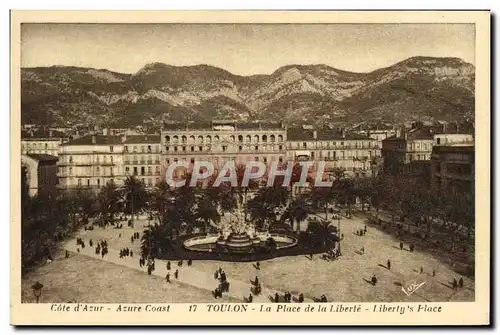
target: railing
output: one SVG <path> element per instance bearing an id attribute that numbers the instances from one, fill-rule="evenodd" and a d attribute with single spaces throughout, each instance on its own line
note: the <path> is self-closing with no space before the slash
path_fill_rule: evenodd
<path id="1" fill-rule="evenodd" d="M 153 161 L 151 160 L 147 160 L 147 164 L 152 164 Z"/>

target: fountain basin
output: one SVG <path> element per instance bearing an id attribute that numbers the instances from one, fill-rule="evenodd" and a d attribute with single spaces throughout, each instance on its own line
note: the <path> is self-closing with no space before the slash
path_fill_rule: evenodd
<path id="1" fill-rule="evenodd" d="M 268 239 L 271 238 L 275 241 L 278 249 L 290 248 L 296 246 L 298 242 L 297 237 L 281 234 L 258 233 L 254 237 L 250 237 L 247 233 L 231 233 L 225 240 L 222 235 L 216 234 L 212 234 L 194 237 L 188 239 L 183 242 L 184 248 L 191 251 L 204 252 L 214 252 L 217 250 L 221 250 L 228 253 L 242 254 L 243 253 L 253 253 L 256 247 L 263 247 Z"/>

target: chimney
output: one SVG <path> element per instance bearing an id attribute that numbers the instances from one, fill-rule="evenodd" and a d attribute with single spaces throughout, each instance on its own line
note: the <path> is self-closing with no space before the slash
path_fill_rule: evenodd
<path id="1" fill-rule="evenodd" d="M 317 138 L 317 132 L 315 129 L 313 132 L 313 137 L 315 141 Z"/>
<path id="2" fill-rule="evenodd" d="M 92 144 L 96 144 L 96 135 L 92 135 Z"/>

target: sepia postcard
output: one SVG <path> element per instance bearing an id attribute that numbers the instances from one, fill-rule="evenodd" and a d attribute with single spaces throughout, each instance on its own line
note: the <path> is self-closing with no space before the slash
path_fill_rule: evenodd
<path id="1" fill-rule="evenodd" d="M 11 11 L 11 324 L 21 325 L 490 325 L 490 11 Z"/>

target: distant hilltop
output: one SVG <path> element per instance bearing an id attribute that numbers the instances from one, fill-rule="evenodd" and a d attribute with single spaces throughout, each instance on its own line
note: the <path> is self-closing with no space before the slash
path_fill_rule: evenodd
<path id="1" fill-rule="evenodd" d="M 239 76 L 220 68 L 208 65 L 184 66 L 174 66 L 161 63 L 149 63 L 134 74 L 124 74 L 102 69 L 62 66 L 27 68 L 21 69 L 21 112 L 23 124 L 39 124 L 55 126 L 69 126 L 83 123 L 119 127 L 160 124 L 167 121 L 174 122 L 205 121 L 216 119 L 231 119 L 246 122 L 256 119 L 290 124 L 305 123 L 355 122 L 371 119 L 381 119 L 396 122 L 415 120 L 438 120 L 456 121 L 474 117 L 474 92 L 475 66 L 458 58 L 413 57 L 388 67 L 365 73 L 355 73 L 336 69 L 323 64 L 315 65 L 288 65 L 280 68 L 269 75 Z"/>

